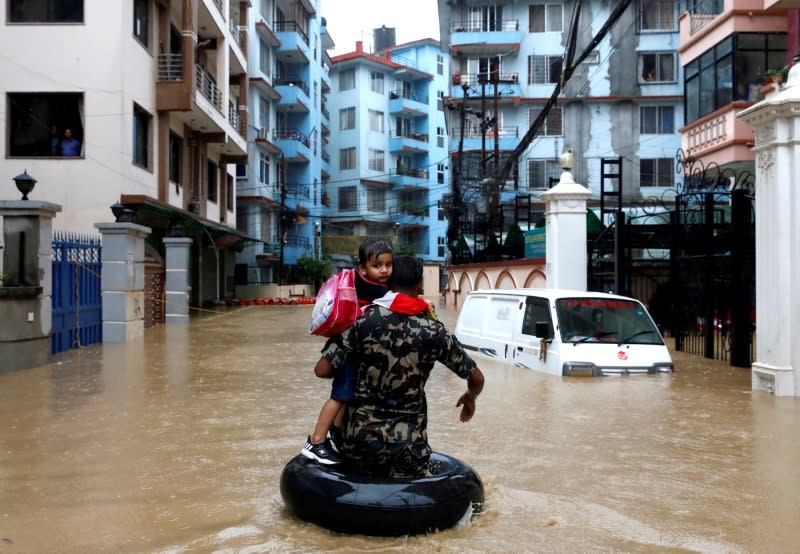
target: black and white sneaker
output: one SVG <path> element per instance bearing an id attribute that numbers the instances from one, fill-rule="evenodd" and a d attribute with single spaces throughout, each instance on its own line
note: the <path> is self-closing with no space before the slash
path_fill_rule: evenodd
<path id="1" fill-rule="evenodd" d="M 300 453 L 301 455 L 325 465 L 332 465 L 339 464 L 343 462 L 342 458 L 334 451 L 328 439 L 321 443 L 316 445 L 312 444 L 309 435 L 309 437 Z"/>
<path id="2" fill-rule="evenodd" d="M 342 439 L 341 432 L 337 428 L 332 426 L 328 431 L 326 436 L 333 451 L 338 454 L 341 454 L 340 444 Z"/>

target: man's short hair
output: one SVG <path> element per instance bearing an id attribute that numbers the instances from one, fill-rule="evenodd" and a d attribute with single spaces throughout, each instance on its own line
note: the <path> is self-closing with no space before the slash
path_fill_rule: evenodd
<path id="1" fill-rule="evenodd" d="M 372 237 L 368 237 L 362 242 L 359 248 L 359 264 L 365 267 L 371 258 L 380 256 L 381 254 L 392 253 L 392 248 L 384 239 Z"/>
<path id="2" fill-rule="evenodd" d="M 390 288 L 394 289 L 401 288 L 405 289 L 417 286 L 423 281 L 423 266 L 421 261 L 417 258 L 406 255 L 400 255 L 393 258 L 393 271 L 388 283 Z"/>

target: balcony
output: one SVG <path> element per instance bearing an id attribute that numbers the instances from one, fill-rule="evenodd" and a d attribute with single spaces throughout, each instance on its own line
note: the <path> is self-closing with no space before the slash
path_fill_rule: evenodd
<path id="1" fill-rule="evenodd" d="M 196 65 L 196 73 L 197 91 L 205 98 L 222 114 L 222 94 L 213 77 L 200 65 Z"/>
<path id="2" fill-rule="evenodd" d="M 395 185 L 413 188 L 422 188 L 428 184 L 428 170 L 424 169 L 409 168 L 405 168 L 401 166 L 396 169 L 394 173 L 389 176 L 389 180 Z"/>
<path id="3" fill-rule="evenodd" d="M 689 155 L 702 161 L 707 164 L 712 161 L 722 166 L 737 161 L 754 160 L 754 154 L 751 147 L 755 140 L 753 128 L 736 117 L 736 113 L 752 104 L 745 102 L 734 102 L 681 128 L 682 149 Z"/>
<path id="4" fill-rule="evenodd" d="M 429 149 L 427 133 L 404 133 L 398 134 L 394 132 L 390 134 L 389 147 L 389 152 L 394 153 L 426 153 Z"/>
<path id="5" fill-rule="evenodd" d="M 503 150 L 514 150 L 519 142 L 519 128 L 516 126 L 506 126 L 499 129 L 496 137 L 493 128 L 487 130 L 485 138 L 485 146 L 487 151 L 492 151 L 495 147 L 495 138 L 499 139 L 498 149 Z M 473 151 L 481 150 L 483 139 L 480 129 L 465 129 L 464 138 L 464 150 Z M 457 132 L 451 136 L 452 140 L 457 141 L 461 138 Z"/>
<path id="6" fill-rule="evenodd" d="M 418 98 L 415 93 L 404 93 L 398 91 L 390 93 L 389 110 L 389 114 L 404 114 L 413 117 L 423 117 L 428 115 L 428 97 L 422 97 Z"/>
<path id="7" fill-rule="evenodd" d="M 255 27 L 256 31 L 260 38 L 264 40 L 269 45 L 275 47 L 280 46 L 281 42 L 267 21 L 261 19 L 255 23 Z"/>
<path id="8" fill-rule="evenodd" d="M 700 2 L 696 2 L 689 12 L 689 34 L 692 35 L 698 32 L 720 14 L 724 11 L 724 4 L 723 0 L 701 0 Z"/>
<path id="9" fill-rule="evenodd" d="M 452 84 L 450 94 L 451 98 L 460 99 L 464 97 L 464 90 L 463 85 L 468 85 L 467 94 L 469 98 L 481 98 L 482 93 L 488 98 L 494 98 L 496 88 L 498 99 L 508 99 L 522 96 L 522 90 L 519 81 L 519 74 L 515 72 L 493 72 L 476 74 L 458 73 L 453 73 L 451 80 Z"/>
<path id="10" fill-rule="evenodd" d="M 273 129 L 273 138 L 276 144 L 282 151 L 284 158 L 287 162 L 302 163 L 308 163 L 311 157 L 310 148 L 310 142 L 307 136 L 299 130 L 290 128 L 278 129 Z"/>
<path id="11" fill-rule="evenodd" d="M 498 22 L 451 21 L 451 52 L 456 55 L 473 56 L 483 56 L 502 53 L 511 50 L 516 51 L 520 49 L 521 36 L 518 20 L 512 19 Z"/>
<path id="12" fill-rule="evenodd" d="M 239 108 L 233 102 L 229 102 L 228 118 L 229 122 L 233 128 L 237 131 L 239 135 L 246 138 L 245 135 L 244 122 L 240 115 Z"/>
<path id="13" fill-rule="evenodd" d="M 298 64 L 308 64 L 311 56 L 307 34 L 301 25 L 294 21 L 279 21 L 275 23 L 275 30 L 280 43 L 277 48 L 276 55 L 279 61 Z"/>
<path id="14" fill-rule="evenodd" d="M 274 88 L 271 82 L 267 79 L 263 77 L 249 77 L 249 82 L 257 86 L 261 92 L 265 94 L 268 99 L 274 100 L 278 100 L 281 98 L 281 94 Z"/>
<path id="15" fill-rule="evenodd" d="M 308 113 L 310 104 L 308 84 L 301 80 L 280 79 L 275 78 L 274 83 L 277 91 L 280 95 L 280 100 L 277 107 L 282 111 Z"/>
<path id="16" fill-rule="evenodd" d="M 159 54 L 157 61 L 157 79 L 160 82 L 175 81 L 183 81 L 182 67 L 183 57 L 181 53 L 169 53 L 167 54 Z"/>
<path id="17" fill-rule="evenodd" d="M 281 153 L 280 148 L 269 140 L 269 130 L 263 127 L 258 129 L 258 132 L 255 141 L 256 145 L 262 148 L 268 152 L 276 155 Z"/>

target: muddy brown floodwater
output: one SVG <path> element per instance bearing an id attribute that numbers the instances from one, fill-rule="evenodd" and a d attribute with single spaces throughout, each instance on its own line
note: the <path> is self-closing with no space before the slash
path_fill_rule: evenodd
<path id="1" fill-rule="evenodd" d="M 465 384 L 440 365 L 427 385 L 432 447 L 464 460 L 479 472 L 486 488 L 487 510 L 479 519 L 458 528 L 426 536 L 387 539 L 337 535 L 295 519 L 286 509 L 278 491 L 283 465 L 299 451 L 329 390 L 329 383 L 315 378 L 312 369 L 323 340 L 306 335 L 309 307 L 267 306 L 193 318 L 189 325 L 169 325 L 147 330 L 143 341 L 125 345 L 98 345 L 60 355 L 49 366 L 0 374 L 0 552 L 460 552 L 797 552 L 800 547 L 800 441 L 795 438 L 800 420 L 800 401 L 751 392 L 749 371 L 677 352 L 675 374 L 584 379 L 555 377 L 477 359 L 488 380 L 473 422 L 460 424 L 455 403 Z M 443 319 L 453 325 L 456 314 L 443 309 Z"/>

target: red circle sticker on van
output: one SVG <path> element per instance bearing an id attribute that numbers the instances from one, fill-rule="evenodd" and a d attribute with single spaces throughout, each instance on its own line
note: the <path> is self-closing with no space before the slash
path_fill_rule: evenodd
<path id="1" fill-rule="evenodd" d="M 618 351 L 618 358 L 621 360 L 627 360 L 628 357 L 625 351 Z"/>

